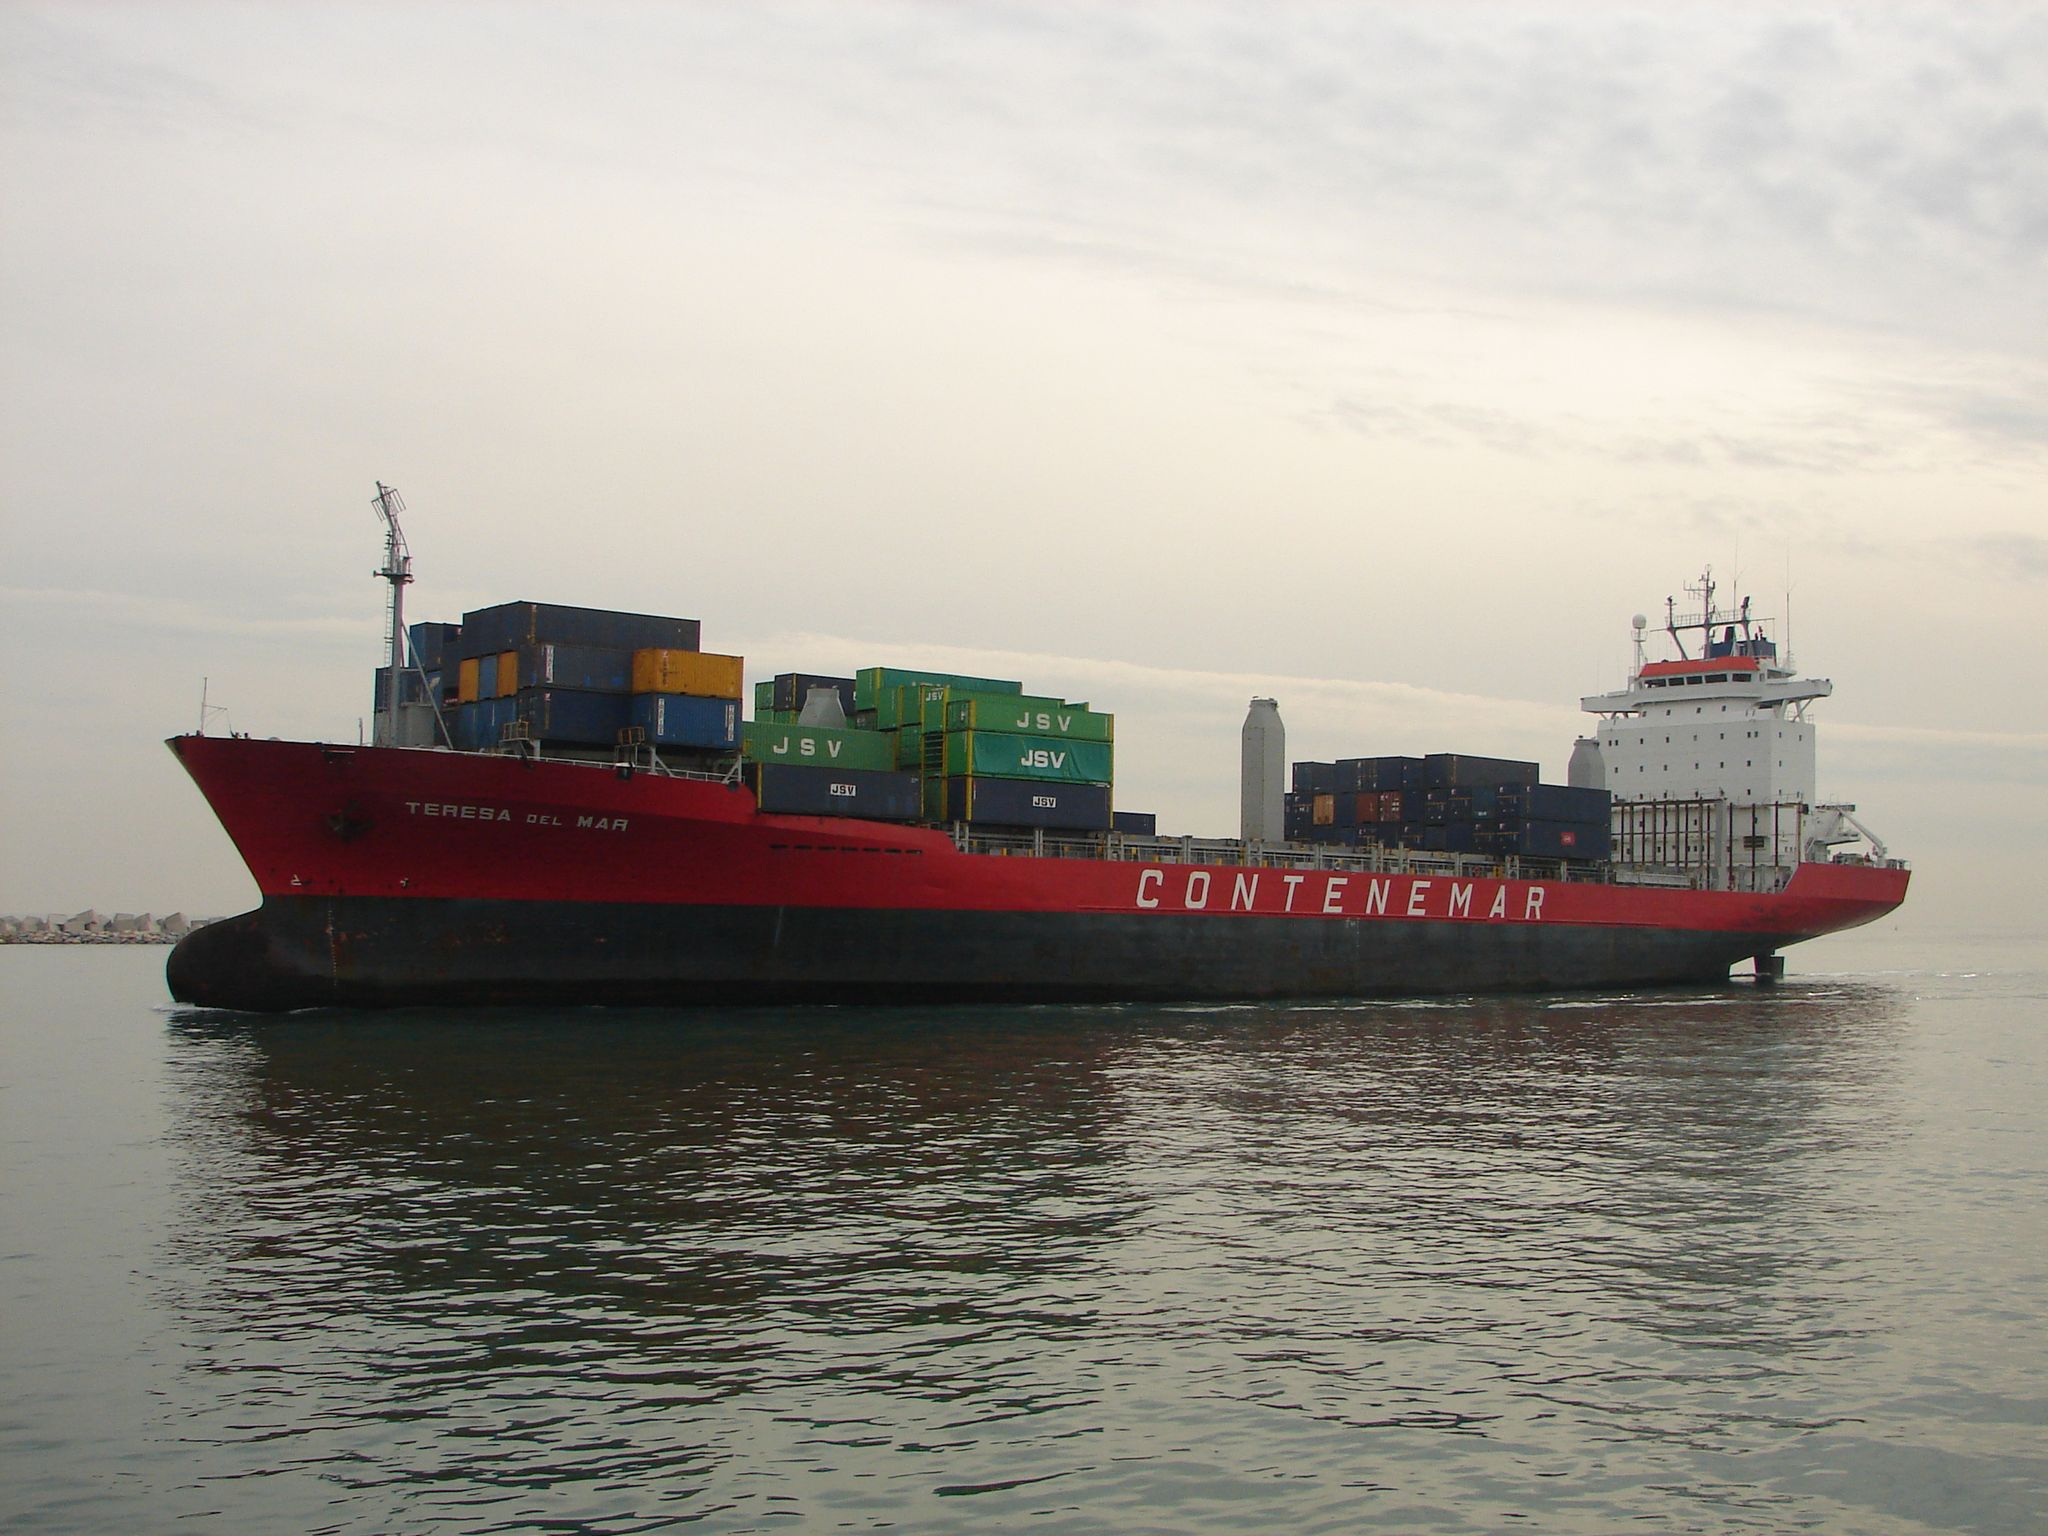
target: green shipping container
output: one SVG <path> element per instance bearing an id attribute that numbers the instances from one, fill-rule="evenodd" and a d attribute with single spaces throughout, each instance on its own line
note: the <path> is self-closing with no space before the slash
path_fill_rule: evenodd
<path id="1" fill-rule="evenodd" d="M 756 722 L 744 726 L 743 755 L 753 761 L 889 771 L 896 768 L 893 740 L 882 733 L 823 727 L 808 727 L 786 724 L 764 724 Z"/>
<path id="2" fill-rule="evenodd" d="M 948 733 L 944 739 L 944 773 L 948 776 L 982 776 L 1105 784 L 1113 782 L 1113 747 L 1111 743 L 975 730 Z"/>
<path id="3" fill-rule="evenodd" d="M 757 682 L 754 689 L 753 698 L 755 717 L 758 721 L 767 718 L 768 712 L 774 709 L 774 685 L 771 679 Z"/>
<path id="4" fill-rule="evenodd" d="M 912 684 L 934 684 L 994 694 L 1022 694 L 1022 682 L 979 678 L 934 672 L 878 667 L 859 670 L 855 676 L 855 710 L 880 709 L 885 707 L 884 700 L 898 689 Z M 884 726 L 905 722 L 884 720 L 880 722 Z"/>
<path id="5" fill-rule="evenodd" d="M 944 726 L 949 731 L 975 730 L 1056 736 L 1083 741 L 1112 742 L 1114 716 L 1048 697 L 991 695 L 952 691 L 946 700 Z"/>
<path id="6" fill-rule="evenodd" d="M 892 731 L 876 733 L 880 738 L 889 741 L 893 748 L 895 768 L 913 771 L 921 771 L 922 763 L 923 733 L 918 727 L 903 727 Z"/>

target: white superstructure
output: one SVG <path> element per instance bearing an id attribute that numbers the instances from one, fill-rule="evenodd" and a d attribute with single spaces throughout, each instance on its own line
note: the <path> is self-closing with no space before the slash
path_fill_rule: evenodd
<path id="1" fill-rule="evenodd" d="M 1827 678 L 1800 678 L 1743 599 L 1735 609 L 1718 608 L 1711 570 L 1685 591 L 1699 601 L 1698 611 L 1681 614 L 1667 598 L 1665 630 L 1676 655 L 1646 662 L 1647 619 L 1634 618 L 1634 662 L 1626 688 L 1582 698 L 1582 708 L 1603 717 L 1595 735 L 1599 780 L 1614 796 L 1615 861 L 1719 886 L 1774 889 L 1802 859 L 1826 858 L 1826 844 L 1855 841 L 1851 808 L 1817 806 L 1815 732 L 1807 707 L 1833 692 Z"/>

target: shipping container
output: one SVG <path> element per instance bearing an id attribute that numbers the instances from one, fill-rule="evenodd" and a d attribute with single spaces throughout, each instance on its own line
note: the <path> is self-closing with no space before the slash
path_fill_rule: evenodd
<path id="1" fill-rule="evenodd" d="M 1605 861 L 1611 854 L 1611 834 L 1606 826 L 1529 819 L 1513 820 L 1503 819 L 1480 828 L 1480 847 L 1494 854 L 1581 861 Z"/>
<path id="2" fill-rule="evenodd" d="M 546 643 L 593 646 L 631 651 L 642 648 L 697 649 L 701 632 L 698 620 L 528 602 L 512 602 L 464 614 L 457 654 L 465 658 Z"/>
<path id="3" fill-rule="evenodd" d="M 501 691 L 498 686 L 499 655 L 494 653 L 477 658 L 477 685 L 476 698 L 487 699 L 498 697 Z"/>
<path id="4" fill-rule="evenodd" d="M 814 767 L 781 763 L 751 763 L 746 770 L 748 781 L 755 789 L 761 810 L 766 813 L 856 817 L 892 821 L 915 821 L 921 813 L 920 786 L 915 776 L 905 773 Z"/>
<path id="5" fill-rule="evenodd" d="M 1312 795 L 1320 793 L 1334 793 L 1336 789 L 1336 772 L 1334 764 L 1309 761 L 1297 761 L 1291 767 L 1291 787 L 1293 792 L 1300 795 Z"/>
<path id="6" fill-rule="evenodd" d="M 1382 790 L 1400 790 L 1408 787 L 1411 777 L 1419 783 L 1422 760 L 1402 757 L 1364 757 L 1337 760 L 1334 765 L 1334 782 L 1338 792 L 1348 791 L 1367 792 Z"/>
<path id="7" fill-rule="evenodd" d="M 944 701 L 944 728 L 949 731 L 980 730 L 1031 734 L 1107 742 L 1114 740 L 1114 716 L 1049 697 L 1021 695 L 995 695 L 949 690 Z M 928 716 L 925 728 L 932 728 Z"/>
<path id="8" fill-rule="evenodd" d="M 626 693 L 631 686 L 633 652 L 614 648 L 556 643 L 527 646 L 517 653 L 516 674 L 519 687 L 559 687 L 598 692 Z M 501 665 L 500 684 L 505 681 Z"/>
<path id="9" fill-rule="evenodd" d="M 754 716 L 755 720 L 765 720 L 766 712 L 776 708 L 775 697 L 775 683 L 771 680 L 763 680 L 756 683 L 753 690 L 753 702 Z"/>
<path id="10" fill-rule="evenodd" d="M 799 713 L 812 689 L 829 688 L 839 694 L 842 710 L 850 720 L 856 712 L 855 681 L 850 678 L 796 672 L 777 675 L 769 685 L 772 696 L 769 702 L 773 707 Z"/>
<path id="11" fill-rule="evenodd" d="M 1539 783 L 1527 788 L 1522 795 L 1520 808 L 1523 816 L 1532 820 L 1589 824 L 1607 827 L 1611 817 L 1612 795 L 1603 789 Z"/>
<path id="12" fill-rule="evenodd" d="M 1335 825 L 1335 793 L 1315 793 L 1312 799 L 1312 822 L 1316 827 Z"/>
<path id="13" fill-rule="evenodd" d="M 702 652 L 694 649 L 638 648 L 631 655 L 631 688 L 634 693 L 681 695 L 738 700 L 742 696 L 744 663 L 741 657 Z"/>
<path id="14" fill-rule="evenodd" d="M 923 734 L 917 726 L 907 726 L 891 730 L 872 733 L 892 743 L 893 767 L 915 771 L 921 770 L 923 753 Z"/>
<path id="15" fill-rule="evenodd" d="M 1113 746 L 1109 743 L 981 731 L 948 732 L 943 738 L 943 771 L 947 777 L 981 776 L 1048 781 L 1106 784 L 1113 780 Z"/>
<path id="16" fill-rule="evenodd" d="M 624 723 L 641 728 L 649 742 L 659 746 L 728 750 L 738 745 L 740 736 L 739 705 L 736 700 L 672 694 L 635 694 L 630 696 L 604 695 L 624 704 Z"/>
<path id="17" fill-rule="evenodd" d="M 1126 811 L 1112 811 L 1112 830 L 1120 834 L 1149 837 L 1157 835 L 1157 814 Z"/>
<path id="18" fill-rule="evenodd" d="M 860 670 L 855 676 L 855 707 L 859 709 L 881 708 L 884 696 L 899 688 L 914 684 L 932 684 L 983 693 L 1002 694 L 1022 694 L 1022 682 L 990 679 L 951 674 L 903 669 L 875 667 Z"/>
<path id="19" fill-rule="evenodd" d="M 759 761 L 894 772 L 898 767 L 895 736 L 889 734 L 823 727 L 747 724 L 743 731 L 745 756 Z"/>
<path id="20" fill-rule="evenodd" d="M 481 751 L 497 745 L 503 736 L 504 728 L 515 716 L 515 700 L 494 698 L 460 703 L 450 708 L 446 713 L 452 743 L 458 750 Z"/>
<path id="21" fill-rule="evenodd" d="M 1540 776 L 1537 763 L 1474 756 L 1466 754 L 1441 753 L 1427 755 L 1423 760 L 1424 787 L 1431 789 L 1467 789 L 1482 785 L 1534 785 Z"/>
<path id="22" fill-rule="evenodd" d="M 444 658 L 454 660 L 458 654 L 456 648 L 461 631 L 461 625 L 443 622 L 419 622 L 408 626 L 409 660 L 428 673 L 442 670 Z"/>
<path id="23" fill-rule="evenodd" d="M 1018 826 L 1062 830 L 1108 830 L 1112 824 L 1111 790 L 1107 784 L 1053 783 L 1002 777 L 950 776 L 944 780 L 944 812 L 940 819 L 986 825 Z"/>
<path id="24" fill-rule="evenodd" d="M 628 697 L 624 695 L 558 688 L 524 689 L 515 696 L 517 718 L 525 723 L 528 735 L 535 740 L 587 746 L 611 746 L 617 744 L 619 732 L 629 724 Z"/>

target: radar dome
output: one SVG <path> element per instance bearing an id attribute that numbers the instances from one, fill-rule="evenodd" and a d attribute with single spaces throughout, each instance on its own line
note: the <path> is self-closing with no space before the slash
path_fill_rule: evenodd
<path id="1" fill-rule="evenodd" d="M 1638 614 L 1632 617 L 1632 625 L 1635 630 L 1641 631 L 1647 628 L 1647 619 L 1643 614 Z"/>

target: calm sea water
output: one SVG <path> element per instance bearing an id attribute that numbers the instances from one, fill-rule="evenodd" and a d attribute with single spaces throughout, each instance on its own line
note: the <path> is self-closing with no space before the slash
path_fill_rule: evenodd
<path id="1" fill-rule="evenodd" d="M 2023 947 L 1909 963 L 1869 945 L 1801 952 L 1784 988 L 1386 1005 L 951 1012 L 328 1014 L 259 1022 L 171 1010 L 157 949 L 0 949 L 0 1526 L 10 1531 L 1103 1531 L 2048 1531 L 2048 959 Z"/>

